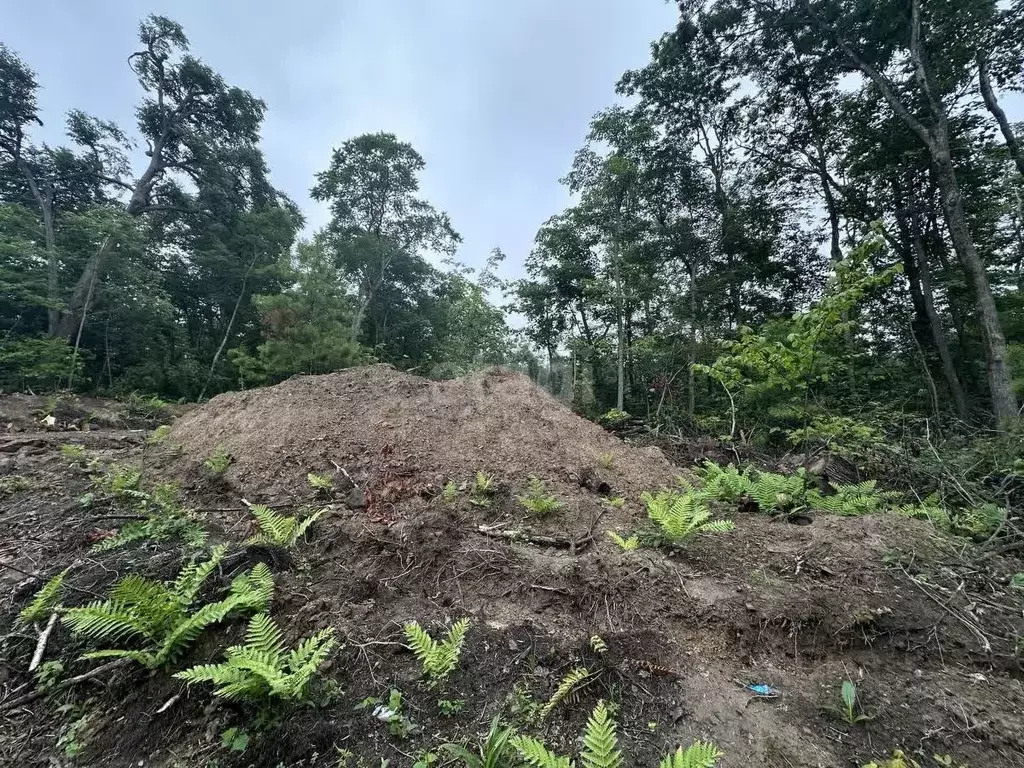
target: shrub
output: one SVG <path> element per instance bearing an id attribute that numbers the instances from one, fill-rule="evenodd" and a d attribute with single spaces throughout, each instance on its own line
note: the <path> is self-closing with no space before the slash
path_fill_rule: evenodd
<path id="1" fill-rule="evenodd" d="M 82 371 L 83 363 L 81 354 L 76 358 L 73 347 L 64 339 L 37 338 L 23 338 L 0 342 L 0 387 L 23 389 L 56 389 L 61 380 L 69 375 L 78 378 Z"/>

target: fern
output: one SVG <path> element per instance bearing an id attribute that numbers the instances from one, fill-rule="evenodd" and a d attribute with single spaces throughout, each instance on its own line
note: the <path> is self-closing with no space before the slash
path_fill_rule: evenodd
<path id="1" fill-rule="evenodd" d="M 752 483 L 749 477 L 741 472 L 731 463 L 724 468 L 709 460 L 705 460 L 701 468 L 696 470 L 697 475 L 703 479 L 701 491 L 708 497 L 724 501 L 735 501 L 748 493 Z"/>
<path id="2" fill-rule="evenodd" d="M 534 768 L 574 768 L 575 764 L 567 757 L 557 755 L 547 749 L 541 741 L 533 738 L 522 736 L 513 736 L 510 742 L 527 766 Z"/>
<path id="3" fill-rule="evenodd" d="M 255 518 L 258 532 L 247 540 L 247 544 L 278 546 L 287 549 L 293 548 L 310 526 L 326 512 L 326 508 L 321 509 L 300 521 L 295 517 L 286 516 L 275 512 L 265 505 L 258 504 L 248 507 Z"/>
<path id="4" fill-rule="evenodd" d="M 330 475 L 313 473 L 311 472 L 307 474 L 307 481 L 313 490 L 328 492 L 333 489 L 333 481 Z"/>
<path id="5" fill-rule="evenodd" d="M 768 472 L 759 472 L 747 491 L 747 495 L 757 503 L 761 511 L 766 512 L 773 510 L 785 511 L 802 502 L 805 494 L 806 481 L 805 472 L 802 470 L 791 476 Z"/>
<path id="6" fill-rule="evenodd" d="M 316 672 L 336 645 L 333 628 L 324 629 L 301 641 L 294 649 L 287 651 L 283 644 L 281 630 L 266 613 L 259 613 L 250 620 L 247 630 L 245 644 L 228 648 L 225 661 L 219 664 L 199 665 L 173 675 L 190 684 L 208 682 L 215 686 L 214 695 L 232 699 L 260 700 L 270 698 L 301 700 L 305 698 L 306 687 Z"/>
<path id="7" fill-rule="evenodd" d="M 584 750 L 580 756 L 582 764 L 585 768 L 621 768 L 623 762 L 621 752 L 618 748 L 616 726 L 602 699 L 596 706 L 589 718 L 583 735 Z"/>
<path id="8" fill-rule="evenodd" d="M 530 476 L 526 493 L 517 497 L 521 504 L 533 515 L 537 517 L 543 517 L 561 508 L 563 504 L 547 492 L 543 482 L 535 476 Z"/>
<path id="9" fill-rule="evenodd" d="M 666 756 L 659 764 L 659 768 L 714 768 L 718 760 L 723 754 L 713 743 L 697 741 L 685 750 L 680 747 L 676 752 Z"/>
<path id="10" fill-rule="evenodd" d="M 607 537 L 617 544 L 622 550 L 627 552 L 636 550 L 640 545 L 640 541 L 637 534 L 631 534 L 628 538 L 624 538 L 616 532 L 610 530 L 605 532 Z"/>
<path id="11" fill-rule="evenodd" d="M 731 521 L 711 520 L 709 511 L 699 494 L 691 492 L 680 493 L 669 489 L 665 489 L 654 495 L 646 491 L 640 497 L 647 507 L 650 519 L 656 523 L 665 539 L 676 544 L 682 543 L 698 533 L 717 533 L 733 530 L 735 526 Z"/>
<path id="12" fill-rule="evenodd" d="M 272 595 L 273 579 L 268 567 L 262 563 L 233 580 L 226 596 L 220 600 L 200 606 L 193 611 L 193 606 L 203 585 L 218 566 L 227 548 L 222 546 L 214 549 L 208 561 L 186 565 L 173 582 L 160 583 L 133 574 L 126 576 L 114 585 L 107 600 L 95 601 L 83 607 L 68 609 L 63 619 L 75 634 L 103 643 L 119 643 L 130 640 L 144 644 L 144 649 L 107 649 L 85 653 L 83 659 L 129 658 L 149 668 L 156 668 L 171 662 L 197 639 L 205 629 L 222 621 L 232 614 L 265 610 Z"/>
<path id="13" fill-rule="evenodd" d="M 457 666 L 466 634 L 470 624 L 469 618 L 462 618 L 453 624 L 441 642 L 435 640 L 415 621 L 407 622 L 403 628 L 409 647 L 421 665 L 424 676 L 430 679 L 432 684 L 437 684 L 444 680 Z"/>
<path id="14" fill-rule="evenodd" d="M 141 490 L 141 478 L 133 468 L 115 471 L 100 483 L 101 487 L 123 506 L 135 509 L 144 516 L 144 520 L 134 521 L 123 526 L 113 535 L 103 539 L 93 546 L 93 550 L 99 552 L 108 551 L 140 540 L 161 541 L 176 537 L 185 542 L 190 548 L 200 548 L 205 545 L 207 534 L 191 511 L 180 506 L 178 486 L 173 483 L 166 483 L 155 486 L 150 492 Z"/>
<path id="15" fill-rule="evenodd" d="M 807 492 L 807 503 L 815 508 L 828 513 L 845 516 L 855 516 L 872 513 L 879 511 L 884 502 L 892 501 L 897 495 L 892 492 L 876 491 L 876 481 L 870 480 L 861 483 L 848 485 L 836 485 L 834 495 L 824 495 L 813 489 Z"/>
<path id="16" fill-rule="evenodd" d="M 18 614 L 18 625 L 26 626 L 34 622 L 48 617 L 59 609 L 63 590 L 64 577 L 70 571 L 70 567 L 60 572 L 45 583 L 36 594 L 30 603 Z"/>
<path id="17" fill-rule="evenodd" d="M 547 718 L 550 714 L 560 703 L 568 698 L 582 684 L 591 677 L 591 672 L 587 668 L 579 667 L 572 669 L 563 677 L 554 693 L 541 709 L 540 714 L 541 719 Z"/>
<path id="18" fill-rule="evenodd" d="M 507 758 L 514 732 L 514 728 L 501 726 L 500 716 L 496 716 L 492 721 L 490 729 L 485 741 L 479 745 L 478 754 L 471 753 L 465 745 L 453 743 L 442 744 L 439 748 L 449 753 L 456 760 L 460 761 L 467 768 L 504 768 L 508 762 Z"/>
<path id="19" fill-rule="evenodd" d="M 594 634 L 589 638 L 588 643 L 593 651 L 599 654 L 605 654 L 608 650 L 608 646 L 605 640 L 599 634 Z"/>

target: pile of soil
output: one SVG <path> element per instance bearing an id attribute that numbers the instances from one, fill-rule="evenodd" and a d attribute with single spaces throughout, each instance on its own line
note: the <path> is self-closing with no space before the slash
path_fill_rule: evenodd
<path id="1" fill-rule="evenodd" d="M 381 365 L 318 377 L 299 377 L 266 389 L 223 395 L 182 415 L 162 445 L 148 445 L 126 433 L 68 434 L 104 463 L 137 464 L 149 483 L 179 479 L 186 504 L 204 516 L 211 543 L 231 543 L 240 554 L 220 583 L 266 553 L 242 546 L 252 527 L 243 499 L 269 503 L 284 511 L 329 507 L 290 558 L 274 559 L 276 590 L 271 612 L 290 642 L 331 625 L 344 645 L 322 670 L 311 707 L 275 708 L 271 717 L 250 705 L 211 701 L 208 690 L 134 668 L 16 706 L 35 683 L 26 670 L 38 633 L 12 623 L 40 580 L 70 565 L 68 605 L 91 600 L 128 572 L 170 579 L 186 554 L 168 542 L 147 542 L 101 554 L 89 549 L 91 530 L 117 522 L 74 501 L 91 487 L 87 468 L 69 469 L 54 436 L 12 435 L 4 472 L 30 479 L 0 501 L 9 534 L 0 549 L 8 600 L 0 620 L 0 764 L 139 766 L 379 766 L 382 758 L 405 768 L 443 741 L 477 741 L 497 715 L 563 753 L 575 752 L 588 714 L 600 697 L 613 701 L 627 765 L 657 765 L 662 754 L 698 739 L 711 739 L 724 751 L 721 768 L 857 767 L 900 748 L 930 768 L 933 754 L 953 756 L 955 765 L 1004 767 L 1024 765 L 1024 698 L 1018 640 L 1024 633 L 1021 596 L 1007 585 L 1022 561 L 937 532 L 926 523 L 884 514 L 845 519 L 818 515 L 807 526 L 732 507 L 719 510 L 735 521 L 735 532 L 697 537 L 681 548 L 623 551 L 602 532 L 637 530 L 647 519 L 639 495 L 686 471 L 655 448 L 638 448 L 579 418 L 522 376 L 498 369 L 450 382 L 429 382 Z M 436 635 L 461 616 L 472 621 L 458 669 L 440 689 L 427 686 L 404 642 L 401 625 L 414 618 Z M 568 671 L 581 665 L 593 672 L 588 684 L 542 721 L 534 715 Z M 214 661 L 242 635 L 240 621 L 203 637 L 181 665 Z M 542 520 L 530 515 L 517 500 L 531 474 L 541 479 L 563 505 Z M 83 647 L 58 624 L 45 655 L 76 675 L 91 667 L 77 658 Z M 399 688 L 409 728 L 396 735 L 360 701 L 387 698 Z M 479 469 L 498 479 L 488 502 L 439 493 L 446 480 L 465 487 Z M 851 726 L 835 716 L 842 680 L 855 680 L 866 720 Z M 202 461 L 220 446 L 233 456 L 223 477 L 204 469 Z M 227 728 L 244 728 L 249 742 L 241 755 L 222 744 Z M 318 494 L 306 482 L 307 472 L 332 474 L 336 492 Z M 596 634 L 608 647 L 600 654 L 590 640 Z"/>

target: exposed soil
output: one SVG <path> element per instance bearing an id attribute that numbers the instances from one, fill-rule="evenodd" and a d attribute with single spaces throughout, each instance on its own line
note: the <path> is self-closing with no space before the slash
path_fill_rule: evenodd
<path id="1" fill-rule="evenodd" d="M 1022 596 L 1006 586 L 1022 562 L 982 553 L 968 542 L 940 537 L 925 523 L 884 515 L 856 518 L 816 517 L 807 525 L 729 509 L 735 532 L 698 538 L 679 552 L 651 549 L 622 552 L 602 531 L 635 529 L 646 517 L 638 496 L 684 472 L 655 447 L 637 448 L 584 421 L 519 375 L 499 370 L 439 384 L 376 366 L 320 377 L 297 377 L 273 388 L 223 395 L 182 415 L 163 444 L 152 447 L 122 425 L 81 432 L 0 433 L 0 477 L 23 476 L 31 485 L 0 498 L 0 585 L 7 600 L 0 623 L 0 764 L 25 766 L 338 765 L 338 749 L 352 752 L 351 766 L 411 766 L 426 749 L 483 734 L 496 714 L 566 752 L 574 750 L 592 704 L 602 697 L 615 702 L 627 764 L 652 767 L 667 750 L 698 738 L 714 740 L 725 753 L 720 766 L 856 766 L 900 748 L 923 757 L 944 753 L 969 766 L 1024 766 L 1024 688 L 1016 643 L 1024 631 Z M 330 507 L 287 564 L 278 562 L 273 613 L 291 640 L 332 625 L 345 643 L 324 669 L 311 706 L 277 710 L 269 721 L 251 708 L 212 700 L 207 690 L 129 668 L 18 707 L 9 704 L 33 689 L 27 669 L 38 631 L 13 627 L 13 618 L 40 582 L 70 564 L 68 604 L 87 602 L 128 571 L 170 579 L 184 555 L 168 543 L 146 543 L 98 555 L 88 548 L 98 529 L 117 527 L 104 510 L 75 503 L 91 486 L 89 470 L 69 467 L 58 446 L 79 441 L 100 461 L 141 464 L 148 482 L 177 478 L 187 505 L 203 512 L 211 541 L 242 541 L 251 530 L 243 499 L 289 509 L 316 504 Z M 441 690 L 426 687 L 402 642 L 401 623 L 414 618 L 434 632 L 463 615 L 473 619 L 459 669 Z M 544 723 L 529 719 L 529 701 L 544 702 L 569 668 L 582 665 L 597 673 L 574 701 L 561 704 Z M 401 689 L 414 733 L 399 739 L 360 702 L 369 696 L 386 700 L 391 687 Z M 851 727 L 830 713 L 843 679 L 855 680 L 869 720 Z M 537 520 L 517 501 L 531 475 L 541 479 L 563 507 Z M 59 627 L 51 637 L 45 658 L 64 661 L 68 675 L 86 671 L 78 642 Z M 205 636 L 185 662 L 214 660 L 242 634 L 239 622 Z M 497 478 L 489 506 L 470 504 L 470 485 L 477 469 Z M 230 726 L 246 728 L 250 744 L 240 756 L 221 745 L 221 733 Z M 332 475 L 336 493 L 317 497 L 305 480 L 308 471 Z M 221 478 L 201 464 L 219 446 L 234 459 Z M 780 695 L 758 699 L 746 684 L 767 683 Z M 447 480 L 464 489 L 453 502 L 439 495 Z M 446 714 L 438 700 L 465 701 L 459 711 Z M 598 655 L 587 640 L 597 633 L 609 651 Z M 622 509 L 601 499 L 623 496 Z M 0 414 L 15 409 L 0 398 Z"/>

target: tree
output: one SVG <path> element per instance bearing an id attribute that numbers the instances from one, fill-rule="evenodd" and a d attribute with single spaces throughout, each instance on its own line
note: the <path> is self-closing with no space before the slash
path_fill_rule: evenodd
<path id="1" fill-rule="evenodd" d="M 329 168 L 317 174 L 311 197 L 330 203 L 332 218 L 327 230 L 339 266 L 358 287 L 358 301 L 349 336 L 354 343 L 364 334 L 363 322 L 372 313 L 383 289 L 407 281 L 422 269 L 422 249 L 452 255 L 461 239 L 452 227 L 448 216 L 415 195 L 419 190 L 418 174 L 426 167 L 423 158 L 408 144 L 387 133 L 363 134 L 347 141 L 333 152 Z M 384 343 L 387 328 L 378 318 L 366 339 L 373 345 Z"/>

